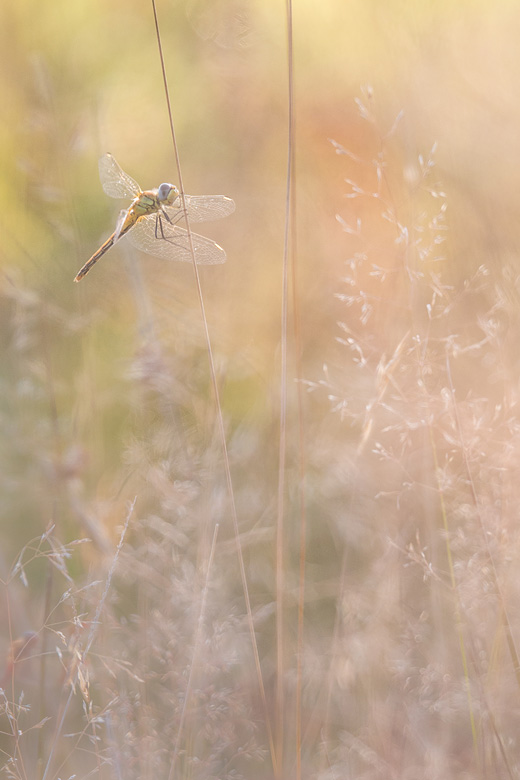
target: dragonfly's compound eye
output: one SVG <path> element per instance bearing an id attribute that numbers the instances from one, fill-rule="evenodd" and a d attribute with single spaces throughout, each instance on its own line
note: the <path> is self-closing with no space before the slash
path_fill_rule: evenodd
<path id="1" fill-rule="evenodd" d="M 158 197 L 160 201 L 167 201 L 171 205 L 177 197 L 178 193 L 177 188 L 173 185 L 169 183 L 162 183 L 158 189 Z"/>

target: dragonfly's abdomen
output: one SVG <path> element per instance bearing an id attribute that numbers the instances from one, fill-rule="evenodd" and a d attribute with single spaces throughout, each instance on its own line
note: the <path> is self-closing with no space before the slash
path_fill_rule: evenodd
<path id="1" fill-rule="evenodd" d="M 79 271 L 74 280 L 75 282 L 79 282 L 89 271 L 106 252 L 113 246 L 115 238 L 115 234 L 113 233 Z"/>

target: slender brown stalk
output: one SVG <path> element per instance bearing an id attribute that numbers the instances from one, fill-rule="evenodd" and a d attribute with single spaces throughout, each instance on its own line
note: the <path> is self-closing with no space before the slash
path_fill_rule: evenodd
<path id="1" fill-rule="evenodd" d="M 291 254 L 292 318 L 294 338 L 296 378 L 296 396 L 298 427 L 298 502 L 299 524 L 299 570 L 296 675 L 295 734 L 296 780 L 301 780 L 302 772 L 302 700 L 304 633 L 306 540 L 306 506 L 305 483 L 306 464 L 305 451 L 305 430 L 303 412 L 303 381 L 301 316 L 299 304 L 299 298 L 297 257 L 296 186 L 295 187 L 296 128 L 294 106 L 294 60 L 293 37 L 293 15 L 292 0 L 286 0 L 287 28 L 289 130 L 288 147 L 288 192 L 287 217 L 289 224 Z"/>
<path id="2" fill-rule="evenodd" d="M 288 303 L 289 249 L 292 222 L 291 213 L 293 182 L 293 58 L 292 35 L 292 7 L 291 0 L 286 1 L 287 29 L 288 77 L 288 144 L 286 186 L 284 239 L 282 271 L 281 329 L 280 334 L 281 347 L 280 368 L 280 421 L 278 487 L 276 531 L 276 630 L 277 652 L 276 701 L 276 753 L 279 773 L 283 773 L 284 721 L 285 717 L 284 694 L 285 661 L 284 654 L 284 593 L 285 589 L 284 550 L 285 481 L 287 434 L 287 337 Z"/>
<path id="3" fill-rule="evenodd" d="M 175 775 L 175 768 L 180 748 L 180 744 L 190 696 L 191 692 L 194 672 L 202 635 L 202 628 L 205 614 L 209 580 L 212 568 L 214 557 L 219 526 L 217 522 L 215 526 L 206 571 L 204 586 L 202 593 L 200 610 L 198 619 L 190 668 L 181 714 L 180 721 L 173 752 L 168 779 L 172 780 Z"/>
<path id="4" fill-rule="evenodd" d="M 215 402 L 218 428 L 222 451 L 237 553 L 251 640 L 260 694 L 263 707 L 273 766 L 276 772 L 277 759 L 275 753 L 271 725 L 257 644 L 243 555 L 240 539 L 237 511 L 232 480 L 222 411 L 210 337 L 200 279 L 193 246 L 191 229 L 186 209 L 180 159 L 174 126 L 170 97 L 155 1 L 152 0 L 152 4 L 158 48 L 174 153 L 179 181 L 179 188 L 185 215 L 185 219 L 193 261 L 193 267 L 208 355 L 208 359 Z"/>

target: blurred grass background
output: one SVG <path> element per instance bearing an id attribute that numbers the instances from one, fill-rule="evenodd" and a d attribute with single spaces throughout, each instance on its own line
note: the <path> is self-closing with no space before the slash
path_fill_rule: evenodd
<path id="1" fill-rule="evenodd" d="M 520 145 L 517 85 L 519 14 L 516 2 L 298 1 L 294 4 L 295 152 L 297 295 L 301 321 L 304 403 L 308 551 L 303 686 L 303 777 L 518 777 L 520 763 L 517 732 L 518 532 L 516 527 L 518 439 L 518 190 Z M 113 228 L 118 206 L 102 193 L 96 160 L 108 150 L 144 188 L 177 179 L 150 5 L 138 1 L 38 3 L 24 0 L 0 8 L 0 346 L 0 505 L 2 514 L 0 652 L 9 671 L 10 644 L 25 631 L 36 631 L 39 643 L 20 678 L 6 677 L 2 744 L 5 777 L 168 777 L 189 665 L 197 661 L 196 695 L 184 723 L 181 773 L 193 777 L 273 777 L 265 716 L 260 705 L 243 606 L 199 305 L 191 267 L 137 256 L 122 242 L 77 286 L 73 276 Z M 251 0 L 162 2 L 158 8 L 185 189 L 191 194 L 226 194 L 238 204 L 233 217 L 198 229 L 226 248 L 228 263 L 200 270 L 222 401 L 240 528 L 270 714 L 274 708 L 276 653 L 274 626 L 274 535 L 278 470 L 280 319 L 287 148 L 287 61 L 285 5 Z M 290 340 L 286 526 L 287 648 L 285 777 L 295 777 L 295 649 L 298 553 L 296 358 Z M 78 693 L 61 733 L 54 732 L 68 691 L 68 671 L 101 599 L 102 586 L 82 587 L 105 579 L 128 500 L 137 498 L 82 696 Z M 195 655 L 194 641 L 214 523 L 220 526 L 208 597 L 203 651 Z M 12 561 L 51 524 L 54 529 L 21 581 Z M 85 536 L 93 540 L 70 552 L 60 546 Z M 22 689 L 34 708 L 25 713 L 18 698 Z M 356 199 L 346 178 L 369 194 Z"/>

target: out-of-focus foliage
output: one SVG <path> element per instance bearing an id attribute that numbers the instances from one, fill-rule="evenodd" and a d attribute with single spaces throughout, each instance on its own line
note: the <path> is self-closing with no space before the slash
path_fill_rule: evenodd
<path id="1" fill-rule="evenodd" d="M 201 314 L 192 267 L 136 255 L 123 239 L 77 286 L 73 277 L 116 224 L 118 205 L 105 196 L 98 180 L 97 159 L 108 150 L 144 188 L 178 180 L 150 3 L 134 0 L 107 2 L 21 0 L 0 5 L 0 561 L 1 747 L 5 777 L 168 777 L 173 751 L 179 748 L 177 770 L 194 778 L 273 777 L 268 726 L 273 716 L 277 668 L 274 572 L 280 389 L 280 326 L 288 129 L 286 4 L 262 0 L 158 0 L 159 19 L 185 190 L 192 194 L 226 194 L 237 202 L 234 216 L 199 230 L 226 248 L 228 263 L 199 270 L 220 394 L 267 709 L 259 693 L 241 583 Z M 285 775 L 296 778 L 295 673 L 300 506 L 298 464 L 304 462 L 307 533 L 305 629 L 302 659 L 302 777 L 430 778 L 515 777 L 520 765 L 520 747 L 512 714 L 518 693 L 517 529 L 519 273 L 517 199 L 520 149 L 518 87 L 520 15 L 514 2 L 295 1 L 293 6 L 295 142 L 293 251 L 300 326 L 305 445 L 298 434 L 296 344 L 289 328 L 285 560 Z M 125 517 L 129 526 L 116 562 L 115 546 Z"/>

